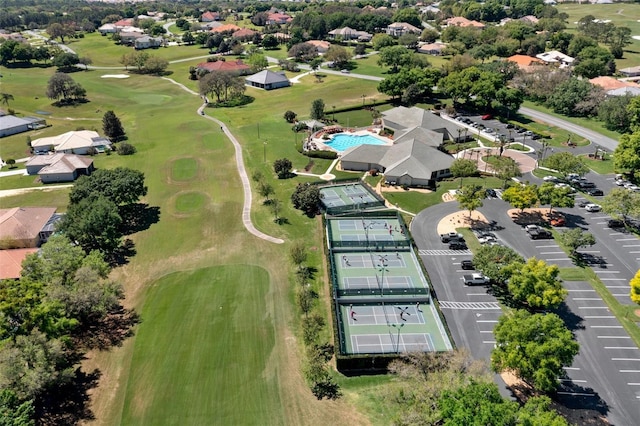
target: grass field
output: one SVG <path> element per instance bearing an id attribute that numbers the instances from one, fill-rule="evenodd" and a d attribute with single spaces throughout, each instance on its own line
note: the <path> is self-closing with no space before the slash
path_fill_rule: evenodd
<path id="1" fill-rule="evenodd" d="M 269 273 L 262 268 L 246 265 L 229 265 L 171 274 L 157 281 L 147 294 L 142 313 L 142 321 L 137 334 L 121 424 L 151 425 L 256 424 L 284 424 L 275 366 L 269 359 L 276 343 L 272 320 L 265 309 L 269 287 Z"/>

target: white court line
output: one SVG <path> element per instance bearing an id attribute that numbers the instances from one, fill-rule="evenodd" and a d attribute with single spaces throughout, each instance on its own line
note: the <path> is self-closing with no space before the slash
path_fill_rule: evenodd
<path id="1" fill-rule="evenodd" d="M 620 329 L 624 327 L 620 325 L 612 325 L 608 326 L 604 325 L 591 325 L 590 328 L 605 328 L 610 329 L 608 328 L 615 329 Z"/>

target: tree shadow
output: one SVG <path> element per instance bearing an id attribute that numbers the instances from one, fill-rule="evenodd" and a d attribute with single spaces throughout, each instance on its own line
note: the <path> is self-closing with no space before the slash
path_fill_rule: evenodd
<path id="1" fill-rule="evenodd" d="M 279 217 L 275 219 L 274 218 L 274 222 L 279 225 L 283 225 L 290 224 L 290 221 L 285 217 Z"/>
<path id="2" fill-rule="evenodd" d="M 160 216 L 160 207 L 156 206 L 150 206 L 145 203 L 136 203 L 120 207 L 120 211 L 123 221 L 121 228 L 122 235 L 129 235 L 148 229 L 151 225 L 159 222 Z"/>
<path id="3" fill-rule="evenodd" d="M 39 68 L 43 69 L 53 67 L 53 65 L 49 63 L 34 63 L 28 62 L 24 61 L 26 62 L 17 62 L 7 63 L 2 66 L 4 66 L 8 69 L 20 69 L 35 68 Z"/>
<path id="4" fill-rule="evenodd" d="M 573 254 L 572 253 L 571 258 L 575 264 L 579 267 L 598 267 L 602 269 L 607 269 L 607 263 L 606 259 L 602 256 L 589 253 L 583 253 L 577 252 Z"/>
<path id="5" fill-rule="evenodd" d="M 586 328 L 583 324 L 583 318 L 572 311 L 564 301 L 560 306 L 553 311 L 555 313 L 564 321 L 567 328 L 573 332 L 577 330 L 583 330 Z"/>
<path id="6" fill-rule="evenodd" d="M 108 262 L 112 265 L 116 266 L 120 266 L 124 265 L 128 263 L 130 258 L 136 255 L 137 251 L 136 251 L 134 242 L 130 239 L 126 238 L 122 245 L 113 251 L 110 255 Z"/>
<path id="7" fill-rule="evenodd" d="M 94 420 L 95 416 L 91 410 L 89 404 L 90 400 L 89 391 L 97 386 L 102 373 L 97 368 L 88 374 L 77 368 L 71 380 L 67 383 L 52 389 L 36 401 L 36 415 L 39 425 L 71 425 L 80 423 L 81 421 Z"/>
<path id="8" fill-rule="evenodd" d="M 562 381 L 552 398 L 564 407 L 574 410 L 590 410 L 598 413 L 602 416 L 606 416 L 610 409 L 606 401 L 601 398 L 598 393 L 591 388 L 578 385 L 570 381 Z"/>
<path id="9" fill-rule="evenodd" d="M 79 331 L 76 339 L 89 349 L 93 349 L 106 350 L 113 346 L 120 346 L 126 338 L 130 337 L 134 334 L 133 327 L 141 322 L 139 314 L 134 310 L 130 309 L 126 309 L 120 306 L 117 310 L 108 314 L 100 321 L 92 324 L 91 327 Z"/>

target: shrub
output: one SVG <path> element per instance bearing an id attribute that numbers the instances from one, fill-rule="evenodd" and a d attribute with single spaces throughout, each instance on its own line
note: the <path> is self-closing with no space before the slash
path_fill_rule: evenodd
<path id="1" fill-rule="evenodd" d="M 116 149 L 116 150 L 119 155 L 131 155 L 135 153 L 136 152 L 136 148 L 132 145 L 128 143 L 124 142 L 123 142 L 119 144 L 118 145 Z"/>
<path id="2" fill-rule="evenodd" d="M 297 116 L 298 115 L 294 112 L 290 110 L 289 110 L 285 112 L 284 115 L 285 120 L 289 123 L 293 123 Z"/>
<path id="3" fill-rule="evenodd" d="M 378 175 L 378 170 L 376 169 L 372 169 L 369 171 L 369 175 L 374 177 Z"/>
<path id="4" fill-rule="evenodd" d="M 308 151 L 307 154 L 308 157 L 316 158 L 329 159 L 335 159 L 339 156 L 336 152 L 332 151 Z"/>

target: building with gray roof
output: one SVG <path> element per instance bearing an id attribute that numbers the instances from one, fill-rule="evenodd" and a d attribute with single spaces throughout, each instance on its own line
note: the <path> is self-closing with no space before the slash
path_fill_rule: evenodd
<path id="1" fill-rule="evenodd" d="M 89 175 L 94 171 L 93 158 L 70 154 L 58 153 L 51 155 L 37 155 L 30 158 L 25 165 L 29 175 L 38 175 L 43 183 L 72 182 L 82 175 Z"/>
<path id="2" fill-rule="evenodd" d="M 0 117 L 0 137 L 8 136 L 28 131 L 46 126 L 46 122 L 44 119 L 36 117 L 17 117 L 13 115 L 4 115 Z"/>
<path id="3" fill-rule="evenodd" d="M 442 134 L 443 140 L 450 140 L 454 141 L 460 138 L 461 132 L 458 131 L 461 127 L 429 111 L 416 107 L 409 108 L 401 106 L 381 113 L 384 127 L 392 130 L 396 133 L 404 131 L 411 128 L 418 127 Z"/>
<path id="4" fill-rule="evenodd" d="M 266 90 L 270 90 L 290 86 L 290 82 L 284 73 L 285 72 L 275 72 L 268 70 L 264 70 L 257 73 L 246 78 L 245 79 L 246 84 L 253 87 L 261 88 Z"/>

